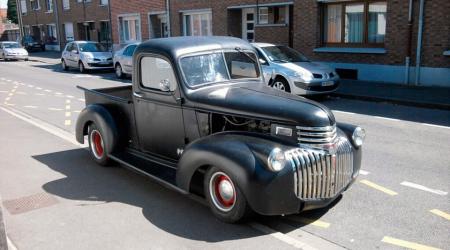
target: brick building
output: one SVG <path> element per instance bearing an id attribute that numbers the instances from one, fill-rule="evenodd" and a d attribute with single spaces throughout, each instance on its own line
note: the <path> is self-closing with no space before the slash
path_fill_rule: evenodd
<path id="1" fill-rule="evenodd" d="M 327 63 L 338 69 L 342 77 L 354 79 L 398 83 L 414 83 L 416 76 L 415 72 L 419 16 L 420 0 L 412 0 L 411 8 L 408 0 L 323 0 L 279 1 L 261 0 L 257 1 L 233 0 L 218 1 L 194 0 L 190 1 L 180 0 L 170 0 L 170 12 L 172 28 L 172 35 L 230 35 L 257 42 L 267 42 L 290 45 L 299 50 L 313 60 Z M 421 49 L 419 84 L 450 86 L 450 0 L 426 0 L 424 7 L 423 36 Z M 411 9 L 411 23 L 408 17 Z M 409 62 L 410 67 L 405 66 Z"/>
<path id="2" fill-rule="evenodd" d="M 147 40 L 152 38 L 165 37 L 169 36 L 169 24 L 167 19 L 166 4 L 166 0 L 153 0 L 149 1 L 135 0 L 130 0 L 126 1 L 120 0 L 110 0 L 111 10 L 112 36 L 115 49 L 119 48 L 126 44 Z"/>
<path id="3" fill-rule="evenodd" d="M 22 28 L 23 35 L 31 35 L 37 40 L 45 42 L 47 49 L 54 50 L 61 50 L 68 41 L 77 40 L 89 40 L 98 41 L 108 46 L 111 45 L 109 7 L 108 0 L 17 0 L 18 12 Z"/>

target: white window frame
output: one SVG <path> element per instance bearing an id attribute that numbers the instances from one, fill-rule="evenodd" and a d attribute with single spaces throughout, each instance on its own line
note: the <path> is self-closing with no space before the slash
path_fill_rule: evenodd
<path id="1" fill-rule="evenodd" d="M 109 0 L 100 0 L 100 6 L 107 6 L 109 4 Z"/>
<path id="2" fill-rule="evenodd" d="M 30 0 L 31 8 L 32 10 L 36 11 L 41 9 L 39 0 Z M 33 4 L 32 6 L 31 2 L 37 2 L 37 8 L 33 8 Z"/>
<path id="3" fill-rule="evenodd" d="M 62 0 L 63 9 L 65 10 L 69 10 L 70 8 L 70 0 Z"/>
<path id="4" fill-rule="evenodd" d="M 19 7 L 21 7 L 21 11 L 22 15 L 26 15 L 28 11 L 27 8 L 27 1 L 25 0 L 21 0 L 20 2 L 21 6 Z"/>
<path id="5" fill-rule="evenodd" d="M 119 15 L 117 16 L 117 20 L 119 35 L 119 43 L 122 44 L 126 44 L 130 43 L 139 42 L 142 40 L 142 28 L 141 17 L 139 13 L 131 13 L 129 14 L 125 14 Z M 122 37 L 121 34 L 122 30 L 121 29 L 121 25 L 120 18 L 122 18 L 122 22 L 124 20 L 137 20 L 135 21 L 139 23 L 137 32 L 136 30 L 136 36 L 137 34 L 136 40 L 123 40 L 120 38 Z M 125 39 L 125 36 L 123 36 L 124 38 Z"/>
<path id="6" fill-rule="evenodd" d="M 258 20 L 257 24 L 268 24 L 269 22 L 269 11 L 268 13 L 269 7 L 259 7 L 258 10 Z M 263 20 L 262 22 L 263 19 L 260 17 L 264 17 L 264 22 Z M 261 13 L 263 12 L 265 11 L 265 13 Z"/>
<path id="7" fill-rule="evenodd" d="M 191 30 L 190 31 L 191 35 L 189 36 L 192 36 L 193 30 L 193 20 L 192 16 L 197 15 L 208 15 L 208 25 L 207 30 L 208 28 L 208 34 L 200 34 L 200 36 L 209 36 L 213 35 L 212 28 L 213 25 L 212 20 L 212 11 L 210 10 L 202 10 L 198 11 L 189 11 L 183 12 L 183 16 L 182 14 L 183 20 L 183 35 L 186 36 L 187 36 L 186 16 L 191 16 L 190 19 L 190 26 Z M 201 28 L 200 31 L 202 30 Z"/>
<path id="8" fill-rule="evenodd" d="M 168 18 L 167 12 L 165 11 L 154 11 L 152 12 L 148 12 L 147 14 L 148 20 L 148 29 L 149 39 L 150 39 L 154 38 L 153 29 L 153 25 L 154 25 L 151 21 L 151 17 L 155 15 L 165 15 L 165 21 L 166 25 L 168 22 L 167 18 Z"/>
<path id="9" fill-rule="evenodd" d="M 49 27 L 52 27 L 52 33 L 51 35 L 57 39 L 55 40 L 58 40 L 58 36 L 57 32 L 58 33 L 56 28 L 56 24 L 52 23 L 50 24 L 45 25 L 48 27 L 46 27 L 47 29 L 47 37 L 50 37 L 49 30 L 50 30 Z"/>
<path id="10" fill-rule="evenodd" d="M 45 0 L 46 7 L 47 9 L 47 13 L 52 13 L 53 11 L 53 0 Z"/>

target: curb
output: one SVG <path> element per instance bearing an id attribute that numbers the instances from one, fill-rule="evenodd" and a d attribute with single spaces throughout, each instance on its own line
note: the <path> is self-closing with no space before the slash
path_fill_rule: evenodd
<path id="1" fill-rule="evenodd" d="M 411 101 L 402 99 L 390 98 L 379 97 L 371 96 L 356 95 L 339 93 L 332 93 L 331 96 L 340 97 L 348 99 L 352 99 L 359 100 L 377 102 L 386 102 L 390 103 L 403 105 L 417 107 L 435 109 L 446 110 L 450 110 L 450 104 L 434 103 L 428 103 Z"/>
<path id="2" fill-rule="evenodd" d="M 4 249 L 6 250 L 8 249 L 8 245 L 7 241 L 5 225 L 3 218 L 2 209 L 3 209 L 1 204 L 0 205 L 0 249 Z M 0 201 L 1 202 L 1 198 Z"/>

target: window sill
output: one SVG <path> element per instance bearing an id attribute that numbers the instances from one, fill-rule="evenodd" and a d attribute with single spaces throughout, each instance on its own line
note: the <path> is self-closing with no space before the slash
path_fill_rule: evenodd
<path id="1" fill-rule="evenodd" d="M 49 14 L 53 13 L 53 11 L 47 11 L 44 13 Z"/>
<path id="2" fill-rule="evenodd" d="M 444 51 L 443 54 L 445 56 L 450 56 L 450 50 L 446 50 L 448 51 Z"/>
<path id="3" fill-rule="evenodd" d="M 255 27 L 284 27 L 288 26 L 288 24 L 255 24 Z"/>
<path id="4" fill-rule="evenodd" d="M 387 49 L 383 48 L 357 48 L 351 47 L 353 48 L 347 47 L 319 47 L 321 48 L 316 48 L 312 51 L 322 53 L 346 53 L 365 54 L 385 54 Z"/>

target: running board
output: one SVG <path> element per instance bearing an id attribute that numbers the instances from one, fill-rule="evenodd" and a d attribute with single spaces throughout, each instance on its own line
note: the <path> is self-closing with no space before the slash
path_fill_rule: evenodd
<path id="1" fill-rule="evenodd" d="M 111 159 L 138 173 L 145 175 L 154 180 L 171 189 L 173 189 L 183 194 L 189 194 L 186 191 L 176 186 L 176 169 L 165 164 L 161 164 L 156 161 L 146 157 L 142 157 L 132 153 L 125 151 L 108 155 Z"/>

